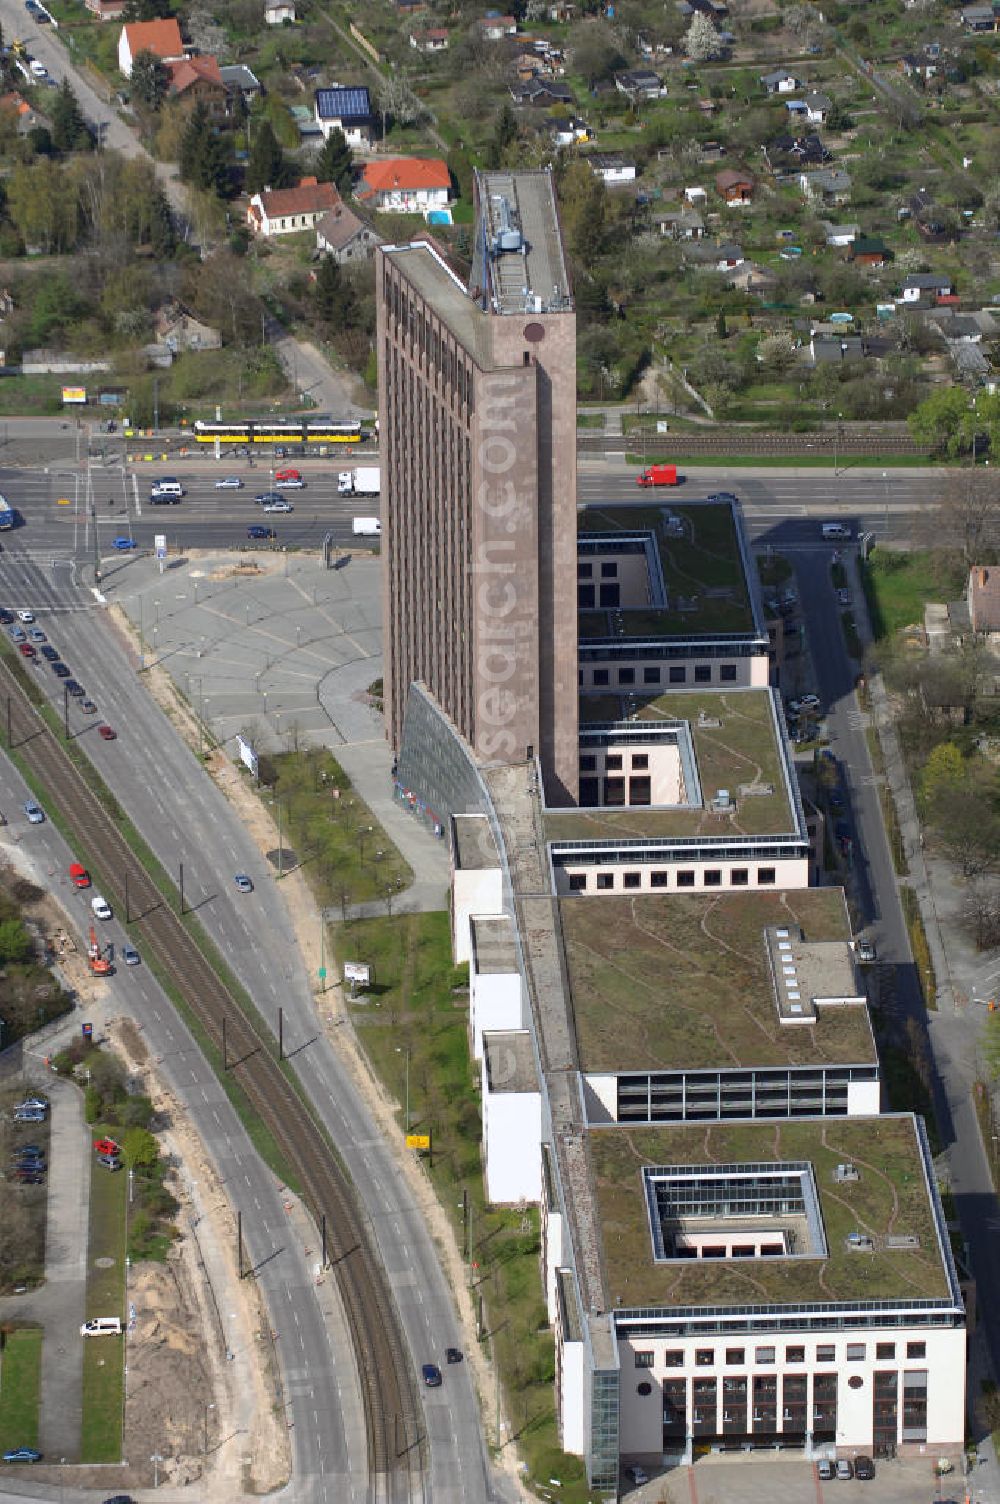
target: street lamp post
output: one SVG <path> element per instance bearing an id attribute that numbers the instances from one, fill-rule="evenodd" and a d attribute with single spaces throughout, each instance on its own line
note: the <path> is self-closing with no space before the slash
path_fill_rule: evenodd
<path id="1" fill-rule="evenodd" d="M 885 526 L 885 533 L 888 538 L 889 526 L 889 505 L 888 482 L 887 472 L 883 470 L 882 474 L 884 498 Z"/>
<path id="2" fill-rule="evenodd" d="M 409 1072 L 410 1062 L 410 1047 L 396 1047 L 396 1052 L 404 1055 L 404 1078 L 405 1086 L 404 1133 L 408 1133 L 410 1122 Z"/>
<path id="3" fill-rule="evenodd" d="M 209 1412 L 215 1409 L 215 1403 L 206 1403 L 204 1409 L 204 1417 L 203 1456 L 207 1456 L 208 1446 L 208 1438 Z"/>
<path id="4" fill-rule="evenodd" d="M 154 1491 L 158 1486 L 158 1468 L 160 1463 L 164 1460 L 160 1453 L 153 1453 L 150 1458 L 154 1468 L 154 1479 L 153 1483 Z"/>

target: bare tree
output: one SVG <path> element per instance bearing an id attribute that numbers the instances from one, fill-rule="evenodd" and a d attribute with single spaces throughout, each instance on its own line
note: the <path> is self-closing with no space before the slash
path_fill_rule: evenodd
<path id="1" fill-rule="evenodd" d="M 995 562 L 1000 551 L 1000 475 L 994 470 L 974 467 L 950 471 L 945 481 L 939 506 L 926 517 L 925 536 L 927 545 L 932 548 L 959 552 L 965 566 Z"/>

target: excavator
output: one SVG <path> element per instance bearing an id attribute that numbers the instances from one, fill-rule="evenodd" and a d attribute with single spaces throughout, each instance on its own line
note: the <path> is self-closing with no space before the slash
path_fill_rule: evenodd
<path id="1" fill-rule="evenodd" d="M 94 927 L 91 925 L 89 933 L 88 962 L 91 974 L 95 976 L 109 976 L 113 970 L 112 964 L 103 954 L 101 947 L 98 942 Z"/>

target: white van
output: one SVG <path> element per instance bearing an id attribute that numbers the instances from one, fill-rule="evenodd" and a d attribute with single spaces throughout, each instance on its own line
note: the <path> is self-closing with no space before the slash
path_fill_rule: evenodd
<path id="1" fill-rule="evenodd" d="M 376 517 L 354 517 L 353 522 L 353 536 L 380 537 L 380 520 Z"/>
<path id="2" fill-rule="evenodd" d="M 97 919 L 104 920 L 109 920 L 113 917 L 111 907 L 105 898 L 101 894 L 97 894 L 92 898 L 91 905 L 93 914 Z"/>
<path id="3" fill-rule="evenodd" d="M 120 1317 L 99 1317 L 84 1322 L 80 1328 L 81 1336 L 88 1337 L 115 1334 L 121 1334 L 122 1324 Z"/>
<path id="4" fill-rule="evenodd" d="M 823 522 L 821 530 L 824 541 L 831 540 L 837 541 L 842 540 L 851 540 L 852 534 L 850 526 L 840 522 Z"/>

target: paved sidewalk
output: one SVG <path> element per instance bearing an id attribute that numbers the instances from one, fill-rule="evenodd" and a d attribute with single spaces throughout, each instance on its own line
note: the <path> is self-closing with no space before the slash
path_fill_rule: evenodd
<path id="1" fill-rule="evenodd" d="M 48 1074 L 41 1084 L 51 1103 L 50 1163 L 47 1188 L 45 1284 L 28 1296 L 0 1298 L 0 1320 L 34 1321 L 43 1326 L 39 1447 L 49 1461 L 78 1459 L 82 1416 L 82 1372 L 83 1340 L 79 1330 L 85 1316 L 91 1159 L 81 1091 L 68 1082 Z"/>

